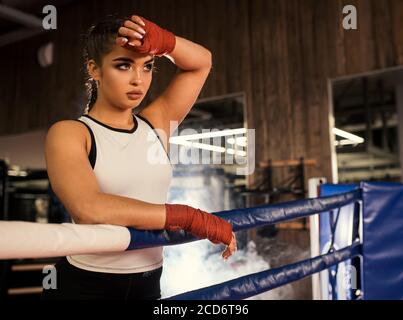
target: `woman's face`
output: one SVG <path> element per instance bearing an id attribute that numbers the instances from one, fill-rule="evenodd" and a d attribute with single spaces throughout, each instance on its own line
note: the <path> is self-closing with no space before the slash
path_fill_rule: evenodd
<path id="1" fill-rule="evenodd" d="M 114 44 L 113 50 L 103 57 L 101 68 L 95 66 L 93 72 L 90 72 L 93 78 L 99 82 L 98 87 L 98 97 L 114 107 L 125 109 L 131 109 L 138 106 L 144 98 L 150 86 L 152 79 L 152 75 L 154 60 L 154 56 L 147 54 L 141 54 Z"/>

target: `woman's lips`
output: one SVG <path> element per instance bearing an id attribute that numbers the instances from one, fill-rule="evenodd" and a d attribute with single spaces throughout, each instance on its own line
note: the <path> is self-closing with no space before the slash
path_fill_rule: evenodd
<path id="1" fill-rule="evenodd" d="M 131 100 L 136 100 L 142 97 L 142 93 L 127 93 L 128 98 Z"/>

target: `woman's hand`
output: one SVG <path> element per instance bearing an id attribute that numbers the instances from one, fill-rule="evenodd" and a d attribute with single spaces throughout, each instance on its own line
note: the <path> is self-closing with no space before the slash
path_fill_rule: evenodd
<path id="1" fill-rule="evenodd" d="M 130 20 L 125 20 L 122 27 L 119 28 L 116 43 L 128 49 L 133 49 L 142 54 L 149 54 L 161 56 L 171 53 L 174 49 L 176 44 L 176 38 L 173 33 L 160 27 L 156 24 L 142 17 L 135 15 L 133 15 Z"/>
<path id="2" fill-rule="evenodd" d="M 222 254 L 222 257 L 226 260 L 237 251 L 237 244 L 236 237 L 233 231 L 232 234 L 232 238 L 230 243 Z"/>
<path id="3" fill-rule="evenodd" d="M 118 36 L 116 39 L 116 44 L 122 46 L 122 47 L 129 46 L 133 47 L 142 45 L 142 41 L 141 41 L 146 33 L 144 29 L 145 24 L 138 15 L 133 15 L 130 20 L 125 20 L 123 26 L 119 28 L 118 32 Z"/>

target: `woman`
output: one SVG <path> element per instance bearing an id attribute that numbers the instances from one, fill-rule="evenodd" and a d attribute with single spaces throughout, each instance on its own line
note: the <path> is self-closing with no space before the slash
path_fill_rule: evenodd
<path id="1" fill-rule="evenodd" d="M 186 205 L 165 203 L 172 174 L 172 169 L 169 159 L 169 137 L 185 117 L 197 98 L 211 68 L 211 53 L 202 46 L 180 37 L 139 16 L 135 15 L 126 20 L 108 19 L 90 28 L 87 37 L 85 56 L 89 79 L 90 97 L 86 113 L 78 119 L 57 122 L 49 129 L 46 139 L 46 159 L 48 175 L 53 189 L 76 223 L 89 224 L 111 224 L 132 227 L 145 230 L 185 230 L 202 239 L 206 238 L 216 244 L 227 244 L 226 250 L 221 254 L 225 260 L 236 251 L 236 240 L 230 223 L 211 214 Z M 162 246 L 120 253 L 102 254 L 74 255 L 62 259 L 56 264 L 57 290 L 44 290 L 43 298 L 86 299 L 160 299 L 160 279 L 162 271 Z M 132 112 L 144 98 L 151 84 L 155 56 L 166 56 L 177 66 L 178 70 L 163 93 L 137 115 Z M 155 151 L 160 155 L 157 162 L 155 158 Z"/>

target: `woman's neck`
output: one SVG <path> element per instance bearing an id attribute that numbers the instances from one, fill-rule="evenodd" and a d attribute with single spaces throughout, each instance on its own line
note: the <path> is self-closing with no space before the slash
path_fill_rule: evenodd
<path id="1" fill-rule="evenodd" d="M 88 115 L 101 122 L 108 125 L 116 128 L 129 129 L 133 128 L 134 122 L 132 114 L 132 109 L 122 110 L 118 110 L 112 107 L 107 107 L 101 104 L 97 101 L 88 113 Z"/>

